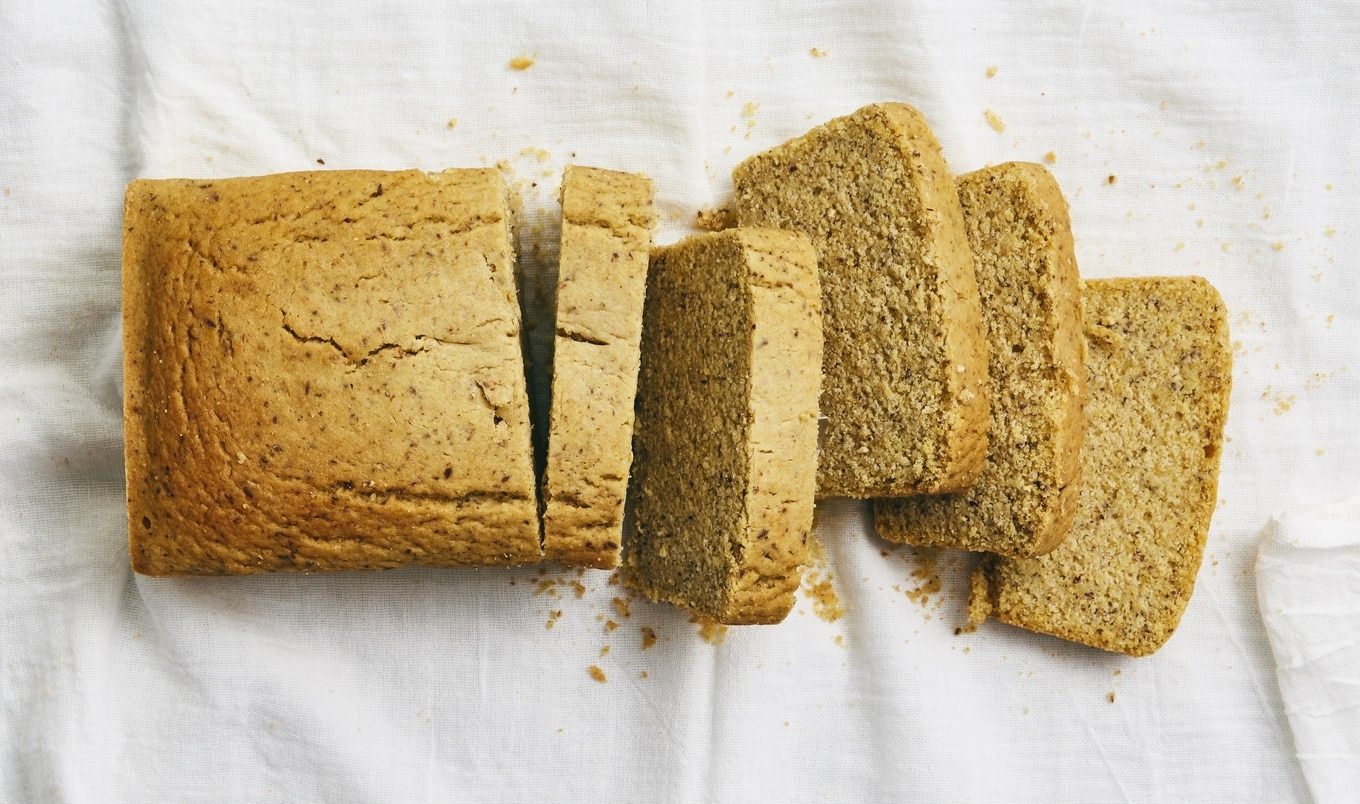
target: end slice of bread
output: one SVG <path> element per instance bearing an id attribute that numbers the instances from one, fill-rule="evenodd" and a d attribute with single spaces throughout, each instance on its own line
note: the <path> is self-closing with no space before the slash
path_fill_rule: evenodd
<path id="1" fill-rule="evenodd" d="M 404 566 L 508 565 L 541 560 L 508 187 L 498 170 L 326 171 L 216 180 L 141 180 L 129 185 L 126 199 L 123 271 L 126 460 L 131 561 L 136 572 L 151 575 L 230 575 L 285 571 L 371 570 Z"/>
<path id="2" fill-rule="evenodd" d="M 546 467 L 542 485 L 544 550 L 546 559 L 576 566 L 611 568 L 618 565 L 622 541 L 623 513 L 630 463 L 644 298 L 654 216 L 652 180 L 633 174 L 569 165 L 564 173 L 561 195 L 563 214 L 557 293 L 551 405 Z"/>
<path id="3" fill-rule="evenodd" d="M 986 347 L 978 292 L 957 191 L 936 139 L 919 111 L 905 104 L 887 103 L 865 107 L 745 161 L 734 170 L 734 209 L 737 225 L 774 227 L 805 232 L 819 250 L 826 333 L 822 410 L 827 419 L 818 471 L 818 496 L 893 497 L 954 492 L 971 486 L 983 468 L 987 443 Z"/>
<path id="4" fill-rule="evenodd" d="M 1037 556 L 1055 548 L 1067 533 L 1076 510 L 1084 420 L 1085 377 L 1080 284 L 1066 203 L 1053 176 L 1039 164 L 1007 163 L 961 176 L 958 186 L 977 274 L 989 344 L 990 429 L 987 464 L 974 487 L 949 495 L 877 500 L 874 509 L 876 527 L 882 538 L 905 543 L 992 552 L 1015 557 Z"/>
<path id="5" fill-rule="evenodd" d="M 645 308 L 632 477 L 633 518 L 624 542 L 625 581 L 653 599 L 667 601 L 726 624 L 776 623 L 785 618 L 793 603 L 813 516 L 817 438 L 817 406 L 822 362 L 822 317 L 815 250 L 804 235 L 776 230 L 735 229 L 696 237 L 653 252 Z"/>
<path id="6" fill-rule="evenodd" d="M 1088 280 L 1083 288 L 1088 359 L 1087 437 L 1082 452 L 1082 482 L 1074 524 L 1063 544 L 1047 555 L 1026 560 L 989 556 L 973 577 L 970 617 L 978 622 L 990 615 L 1005 622 L 1107 650 L 1143 657 L 1159 649 L 1177 628 L 1194 588 L 1216 499 L 1219 463 L 1231 383 L 1231 352 L 1225 305 L 1216 290 L 1200 277 Z"/>

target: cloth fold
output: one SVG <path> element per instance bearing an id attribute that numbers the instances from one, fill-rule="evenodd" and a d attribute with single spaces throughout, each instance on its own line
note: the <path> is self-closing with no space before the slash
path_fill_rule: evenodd
<path id="1" fill-rule="evenodd" d="M 1259 603 L 1275 660 L 1280 690 L 1303 773 L 1316 802 L 1353 802 L 1360 794 L 1360 496 L 1308 511 L 1285 513 L 1272 519 L 1265 532 L 1256 564 Z"/>

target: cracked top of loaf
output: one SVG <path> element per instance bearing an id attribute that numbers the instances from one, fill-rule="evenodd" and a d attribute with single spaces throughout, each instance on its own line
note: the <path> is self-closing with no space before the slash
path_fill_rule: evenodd
<path id="1" fill-rule="evenodd" d="M 126 199 L 124 253 L 125 430 L 130 547 L 134 570 L 154 576 L 375 569 L 417 564 L 440 566 L 532 563 L 540 554 L 508 192 L 496 170 L 452 170 L 441 173 L 360 171 L 309 172 L 222 180 L 139 180 L 129 185 Z"/>

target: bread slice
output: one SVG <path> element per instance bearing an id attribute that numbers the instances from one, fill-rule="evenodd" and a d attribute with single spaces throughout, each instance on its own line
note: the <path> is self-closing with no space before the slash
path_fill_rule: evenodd
<path id="1" fill-rule="evenodd" d="M 1099 280 L 1084 282 L 1085 332 L 1088 343 L 1087 435 L 1082 454 L 1082 483 L 1075 520 L 1066 541 L 1049 555 L 1027 559 L 988 557 L 974 576 L 969 616 L 978 622 L 990 614 L 1008 623 L 1136 657 L 1150 654 L 1164 644 L 1177 627 L 1192 592 L 1215 504 L 1219 463 L 1231 383 L 1231 354 L 1225 308 L 1220 295 L 1201 277 Z"/>
<path id="2" fill-rule="evenodd" d="M 826 334 L 822 412 L 827 418 L 818 473 L 818 496 L 894 497 L 959 491 L 972 485 L 983 468 L 987 443 L 986 348 L 978 291 L 956 188 L 935 138 L 918 110 L 903 104 L 885 102 L 833 120 L 788 143 L 748 159 L 735 169 L 733 208 L 738 225 L 792 229 L 806 233 L 819 250 Z"/>
<path id="3" fill-rule="evenodd" d="M 696 236 L 653 253 L 647 288 L 631 485 L 633 518 L 623 546 L 626 582 L 656 600 L 668 601 L 726 624 L 777 623 L 785 617 L 794 601 L 813 513 L 822 337 L 816 254 L 806 237 L 796 233 L 758 229 L 737 229 Z"/>
<path id="4" fill-rule="evenodd" d="M 415 564 L 438 566 L 532 563 L 541 558 L 507 188 L 496 170 L 452 170 L 441 173 L 354 171 L 312 172 L 213 181 L 171 180 L 132 182 L 126 196 L 124 256 L 125 422 L 130 549 L 134 570 L 151 575 L 226 575 L 268 572 L 378 569 Z"/>
<path id="5" fill-rule="evenodd" d="M 1007 163 L 961 176 L 958 186 L 978 278 L 984 322 L 988 333 L 990 418 L 988 459 L 974 487 L 955 494 L 875 501 L 875 526 L 884 539 L 912 544 L 959 548 L 1023 558 L 1053 550 L 1066 534 L 1076 510 L 1081 445 L 1084 435 L 1084 340 L 1082 336 L 1080 284 L 1066 203 L 1055 180 L 1043 166 L 1029 163 Z"/>
<path id="6" fill-rule="evenodd" d="M 546 469 L 542 486 L 545 558 L 572 565 L 612 569 L 619 562 L 625 494 L 630 465 L 644 295 L 653 221 L 653 183 L 641 176 L 587 167 L 567 166 L 561 193 L 563 213 L 557 294 L 551 406 Z"/>

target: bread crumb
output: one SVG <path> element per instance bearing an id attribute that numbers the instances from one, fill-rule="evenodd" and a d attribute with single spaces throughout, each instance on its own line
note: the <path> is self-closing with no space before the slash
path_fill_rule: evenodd
<path id="1" fill-rule="evenodd" d="M 837 646 L 842 647 L 844 646 L 844 639 L 843 635 L 838 634 L 834 637 L 833 641 Z"/>
<path id="2" fill-rule="evenodd" d="M 998 133 L 1005 132 L 1006 125 L 1000 116 L 994 111 L 989 108 L 984 110 L 984 116 L 989 126 Z"/>
<path id="3" fill-rule="evenodd" d="M 914 588 L 904 592 L 908 599 L 922 606 L 929 604 L 932 596 L 938 594 L 942 588 L 937 566 L 941 553 L 939 548 L 914 547 L 904 553 L 908 560 L 915 559 L 915 565 L 910 573 L 911 577 L 921 582 Z M 937 597 L 936 604 L 938 608 L 942 600 Z"/>
<path id="4" fill-rule="evenodd" d="M 802 590 L 811 601 L 814 612 L 819 618 L 827 622 L 834 622 L 844 615 L 845 611 L 832 583 L 833 575 L 827 569 L 824 549 L 815 536 L 810 534 L 808 542 L 808 564 L 805 569 L 802 581 Z"/>
<path id="5" fill-rule="evenodd" d="M 615 620 L 610 619 L 605 621 L 604 626 L 606 632 L 610 632 L 617 629 L 619 625 Z"/>
<path id="6" fill-rule="evenodd" d="M 1110 691 L 1107 696 L 1109 703 L 1113 704 L 1116 698 L 1116 694 L 1114 691 Z"/>
<path id="7" fill-rule="evenodd" d="M 1272 249 L 1278 251 L 1284 249 L 1284 242 L 1277 241 L 1272 245 Z"/>
<path id="8" fill-rule="evenodd" d="M 1109 174 L 1107 178 L 1107 184 L 1112 185 L 1116 184 L 1118 180 L 1117 175 L 1113 174 Z"/>
<path id="9" fill-rule="evenodd" d="M 611 646 L 607 644 L 601 647 L 599 656 L 602 658 L 610 653 Z"/>
<path id="10" fill-rule="evenodd" d="M 1048 164 L 1055 164 L 1057 160 L 1057 154 L 1053 151 L 1048 151 L 1044 156 L 1044 162 Z"/>
<path id="11" fill-rule="evenodd" d="M 607 683 L 607 678 L 603 670 L 596 665 L 591 665 L 588 669 L 590 676 L 596 681 L 600 683 Z"/>
<path id="12" fill-rule="evenodd" d="M 643 650 L 649 649 L 655 645 L 657 641 L 657 637 L 654 630 L 649 627 L 641 627 L 642 641 L 641 646 Z"/>
<path id="13" fill-rule="evenodd" d="M 994 78 L 998 71 L 998 67 L 994 65 L 988 67 L 986 71 L 986 78 Z"/>
<path id="14" fill-rule="evenodd" d="M 715 208 L 700 209 L 696 215 L 696 226 L 700 229 L 706 231 L 720 231 L 734 227 L 736 223 L 732 208 L 728 204 Z"/>
<path id="15" fill-rule="evenodd" d="M 510 69 L 518 71 L 525 71 L 536 63 L 537 52 L 531 55 L 527 54 L 522 54 L 511 59 L 508 65 Z"/>
<path id="16" fill-rule="evenodd" d="M 695 614 L 690 621 L 699 626 L 698 633 L 702 639 L 712 645 L 720 645 L 724 641 L 727 630 L 727 626 L 722 625 L 713 620 Z"/>
<path id="17" fill-rule="evenodd" d="M 649 676 L 648 672 L 644 670 L 640 672 L 640 678 L 643 679 L 647 679 Z"/>
<path id="18" fill-rule="evenodd" d="M 1324 236 L 1328 237 L 1332 237 L 1337 231 L 1333 228 L 1328 228 L 1323 231 Z"/>
<path id="19" fill-rule="evenodd" d="M 562 616 L 563 612 L 562 610 L 556 610 L 551 612 L 550 613 L 549 618 L 546 623 L 546 629 L 552 629 L 555 625 L 556 621 Z"/>
<path id="20" fill-rule="evenodd" d="M 810 48 L 810 55 L 814 58 L 824 58 L 829 55 L 829 51 L 815 47 Z"/>
<path id="21" fill-rule="evenodd" d="M 458 118 L 451 118 L 447 121 L 446 128 L 449 129 L 454 129 L 458 122 Z"/>
<path id="22" fill-rule="evenodd" d="M 621 597 L 613 597 L 612 604 L 614 607 L 622 617 L 627 618 L 631 616 L 629 606 L 629 601 Z"/>

